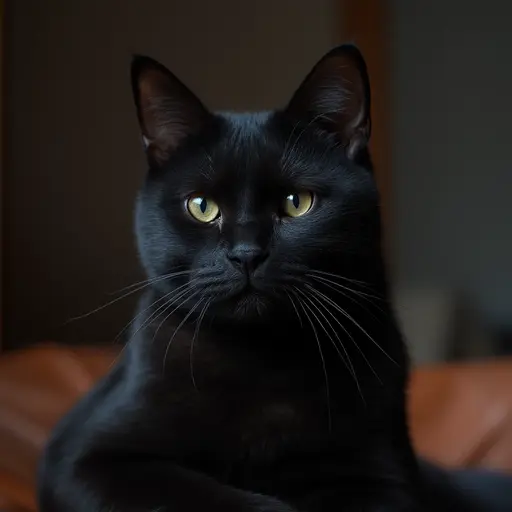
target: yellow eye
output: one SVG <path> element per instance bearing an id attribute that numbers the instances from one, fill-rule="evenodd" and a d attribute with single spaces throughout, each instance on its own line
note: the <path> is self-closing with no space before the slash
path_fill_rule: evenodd
<path id="1" fill-rule="evenodd" d="M 284 205 L 284 211 L 288 216 L 293 217 L 299 217 L 305 214 L 310 210 L 313 203 L 313 194 L 310 192 L 297 192 L 299 193 L 294 193 L 287 196 Z"/>
<path id="2" fill-rule="evenodd" d="M 198 195 L 193 195 L 186 202 L 187 209 L 191 216 L 198 221 L 204 223 L 209 223 L 213 221 L 218 217 L 220 210 L 217 204 L 211 199 Z"/>

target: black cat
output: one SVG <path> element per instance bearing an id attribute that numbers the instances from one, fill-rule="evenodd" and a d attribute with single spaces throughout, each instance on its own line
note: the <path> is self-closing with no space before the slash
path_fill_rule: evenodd
<path id="1" fill-rule="evenodd" d="M 150 170 L 137 202 L 136 230 L 140 255 L 149 279 L 127 346 L 113 370 L 57 427 L 41 465 L 39 501 L 42 512 L 195 512 L 212 511 L 235 512 L 351 511 L 390 512 L 430 510 L 429 501 L 439 510 L 470 510 L 476 500 L 450 502 L 448 480 L 434 468 L 421 469 L 410 443 L 404 409 L 409 360 L 392 310 L 380 248 L 379 200 L 367 146 L 370 133 L 370 88 L 364 60 L 356 48 L 346 44 L 331 51 L 319 61 L 283 110 L 257 114 L 213 114 L 166 68 L 145 56 L 133 59 L 132 85 Z"/>

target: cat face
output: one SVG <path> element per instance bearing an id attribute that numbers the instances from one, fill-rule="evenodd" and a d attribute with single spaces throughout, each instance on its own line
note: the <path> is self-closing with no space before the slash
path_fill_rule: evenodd
<path id="1" fill-rule="evenodd" d="M 134 94 L 150 170 L 137 204 L 136 227 L 139 249 L 144 267 L 162 293 L 177 297 L 176 305 L 189 309 L 207 305 L 216 316 L 247 321 L 278 313 L 283 302 L 293 305 L 293 297 L 302 292 L 313 276 L 326 272 L 357 278 L 365 274 L 376 251 L 375 242 L 378 238 L 377 195 L 371 171 L 365 165 L 369 132 L 369 88 L 363 59 L 353 46 L 342 46 L 327 54 L 317 65 L 299 88 L 285 109 L 268 113 L 250 114 L 213 114 L 171 73 L 153 60 L 143 57 L 135 58 L 132 69 Z"/>

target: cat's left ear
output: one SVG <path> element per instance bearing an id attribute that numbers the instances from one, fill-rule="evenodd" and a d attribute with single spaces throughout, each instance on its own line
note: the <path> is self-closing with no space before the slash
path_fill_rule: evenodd
<path id="1" fill-rule="evenodd" d="M 150 165 L 158 167 L 165 163 L 173 152 L 189 137 L 200 132 L 212 116 L 201 102 L 179 79 L 160 63 L 148 57 L 142 56 L 134 56 L 131 68 L 131 76 L 133 93 L 143 140 L 146 152 Z"/>
<path id="2" fill-rule="evenodd" d="M 369 140 L 371 128 L 370 109 L 370 86 L 365 61 L 360 51 L 354 45 L 345 44 L 335 48 L 326 54 L 316 65 L 297 90 L 285 111 L 292 118 L 316 125 L 329 132 L 337 135 L 350 159 L 355 159 L 361 149 L 365 147 Z"/>

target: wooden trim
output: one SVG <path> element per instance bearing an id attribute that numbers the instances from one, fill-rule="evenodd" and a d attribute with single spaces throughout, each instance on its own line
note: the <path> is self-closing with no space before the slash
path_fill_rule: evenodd
<path id="1" fill-rule="evenodd" d="M 4 174 L 3 176 L 5 159 L 3 154 L 5 133 L 4 126 L 5 121 L 4 104 L 4 99 L 5 89 L 4 85 L 5 77 L 5 43 L 6 37 L 4 32 L 5 4 L 4 0 L 0 0 L 0 353 L 2 349 L 4 335 L 3 324 L 3 315 L 4 311 L 3 304 L 3 239 L 4 205 L 3 196 L 4 192 L 3 188 Z"/>
<path id="2" fill-rule="evenodd" d="M 341 0 L 341 33 L 344 40 L 354 42 L 363 52 L 368 68 L 372 90 L 372 136 L 370 146 L 375 169 L 376 180 L 380 191 L 382 203 L 382 215 L 384 230 L 388 233 L 390 225 L 391 183 L 390 92 L 390 42 L 388 30 L 390 25 L 389 2 L 385 0 Z"/>

